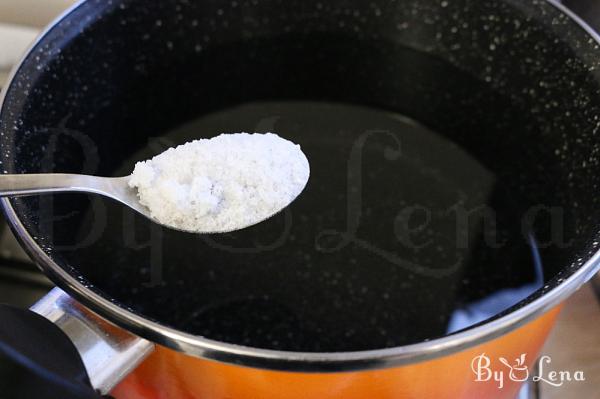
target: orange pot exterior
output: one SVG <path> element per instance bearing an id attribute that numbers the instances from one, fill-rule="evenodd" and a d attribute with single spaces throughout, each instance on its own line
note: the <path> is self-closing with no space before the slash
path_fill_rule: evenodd
<path id="1" fill-rule="evenodd" d="M 508 369 L 497 360 L 501 356 L 512 361 L 526 352 L 526 364 L 530 369 L 539 354 L 559 311 L 558 307 L 510 333 L 496 339 L 454 354 L 423 362 L 381 370 L 321 374 L 272 371 L 236 366 L 193 357 L 166 348 L 160 347 L 111 393 L 116 399 L 306 399 L 310 398 L 327 399 L 363 399 L 367 398 L 396 399 L 412 398 L 425 399 L 446 399 L 515 398 L 521 384 L 505 376 L 503 389 L 499 389 L 497 380 L 477 381 L 470 365 L 474 357 L 484 353 L 491 359 L 491 370 L 504 370 L 507 375 Z"/>

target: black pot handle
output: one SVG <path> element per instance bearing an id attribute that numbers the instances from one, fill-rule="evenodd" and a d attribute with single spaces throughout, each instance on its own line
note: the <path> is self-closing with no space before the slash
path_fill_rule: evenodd
<path id="1" fill-rule="evenodd" d="M 155 345 L 110 323 L 75 300 L 59 288 L 54 288 L 27 311 L 6 305 L 0 305 L 0 360 L 7 359 L 11 366 L 3 368 L 4 362 L 0 361 L 0 398 L 30 398 L 34 399 L 49 398 L 100 398 L 107 394 L 147 356 L 153 351 Z M 18 386 L 19 391 L 9 395 L 3 387 L 3 381 L 17 378 L 23 381 L 11 386 Z"/>
<path id="2" fill-rule="evenodd" d="M 59 288 L 53 288 L 49 293 L 32 306 L 30 310 L 44 317 L 62 330 L 77 349 L 88 373 L 91 384 L 100 394 L 108 394 L 119 382 L 139 365 L 154 349 L 154 344 L 142 338 L 112 324 L 75 300 Z"/>
<path id="3" fill-rule="evenodd" d="M 45 318 L 29 310 L 25 310 L 6 305 L 0 305 L 0 378 L 3 397 L 29 399 L 53 398 L 74 399 L 99 399 L 103 397 L 94 391 L 82 360 L 76 348 L 69 338 L 61 329 Z"/>

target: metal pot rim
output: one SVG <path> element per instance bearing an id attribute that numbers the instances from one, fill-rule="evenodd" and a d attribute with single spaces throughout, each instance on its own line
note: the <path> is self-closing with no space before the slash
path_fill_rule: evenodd
<path id="1" fill-rule="evenodd" d="M 600 270 L 600 250 L 573 274 L 542 296 L 499 318 L 458 333 L 420 343 L 383 349 L 349 352 L 298 352 L 260 349 L 221 342 L 183 332 L 147 319 L 119 306 L 88 288 L 64 270 L 40 248 L 21 222 L 9 200 L 2 197 L 0 204 L 10 225 L 22 246 L 53 282 L 82 303 L 115 324 L 153 342 L 193 356 L 229 363 L 268 369 L 303 372 L 335 372 L 386 368 L 441 357 L 496 338 L 525 324 L 551 309 L 571 294 Z M 79 0 L 49 24 L 31 45 L 19 63 L 13 67 L 6 85 L 0 96 L 0 111 L 2 110 L 7 92 L 26 57 L 54 26 L 87 1 Z M 600 36 L 576 15 L 556 0 L 544 0 L 568 16 L 600 45 Z"/>

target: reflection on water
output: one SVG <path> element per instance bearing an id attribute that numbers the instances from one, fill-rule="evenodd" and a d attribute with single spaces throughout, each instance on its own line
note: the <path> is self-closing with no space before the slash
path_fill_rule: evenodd
<path id="1" fill-rule="evenodd" d="M 513 306 L 533 293 L 544 285 L 544 277 L 541 259 L 537 245 L 534 237 L 530 234 L 529 239 L 531 248 L 532 266 L 535 272 L 535 278 L 533 282 L 516 288 L 501 289 L 488 296 L 483 299 L 468 303 L 456 309 L 451 315 L 446 333 L 450 334 L 479 323 L 497 315 Z"/>

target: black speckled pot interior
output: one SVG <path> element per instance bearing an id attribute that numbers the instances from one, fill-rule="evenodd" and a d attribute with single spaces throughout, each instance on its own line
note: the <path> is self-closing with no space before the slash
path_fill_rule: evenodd
<path id="1" fill-rule="evenodd" d="M 8 89 L 0 116 L 1 168 L 5 173 L 63 172 L 114 175 L 133 169 L 132 155 L 169 130 L 202 116 L 244 103 L 262 101 L 307 101 L 359 105 L 404 114 L 460 145 L 503 180 L 522 209 L 540 205 L 564 210 L 566 245 L 549 245 L 539 248 L 545 267 L 543 287 L 515 306 L 521 306 L 562 282 L 595 253 L 599 236 L 600 84 L 600 50 L 589 34 L 548 2 L 512 0 L 291 1 L 271 0 L 184 1 L 90 0 L 78 7 L 48 32 L 28 55 Z M 367 292 L 334 290 L 333 284 L 351 285 L 369 279 L 369 269 L 351 268 L 341 276 L 328 266 L 340 261 L 334 255 L 314 253 L 318 268 L 298 273 L 302 259 L 293 243 L 270 251 L 268 245 L 284 227 L 294 235 L 307 234 L 302 215 L 318 215 L 316 192 L 310 187 L 289 210 L 232 238 L 204 237 L 164 230 L 107 199 L 78 194 L 66 194 L 10 200 L 21 222 L 43 250 L 83 284 L 125 308 L 178 329 L 225 341 L 230 338 L 212 334 L 206 323 L 221 316 L 205 316 L 216 308 L 255 325 L 257 334 L 267 337 L 252 344 L 276 349 L 325 350 L 373 349 L 411 343 L 438 336 L 426 311 L 419 319 L 421 336 L 375 338 L 367 325 L 351 318 L 331 324 L 317 309 L 335 302 L 341 315 L 375 302 Z M 479 272 L 476 286 L 466 278 L 459 281 L 432 278 L 397 303 L 416 301 L 426 310 L 432 293 L 449 284 L 476 297 L 485 286 L 523 273 L 519 264 L 503 264 L 493 272 Z M 352 328 L 357 333 L 347 340 L 316 343 L 320 329 Z M 234 248 L 219 264 L 203 264 L 205 250 L 209 245 Z M 386 290 L 410 277 L 407 271 L 380 279 Z M 533 227 L 542 242 L 551 226 L 542 222 Z M 465 80 L 447 75 L 447 65 L 471 79 Z M 310 151 L 310 145 L 298 134 L 294 140 Z M 273 311 L 275 301 L 285 302 L 288 307 Z M 242 120 L 231 128 L 253 129 Z M 344 181 L 334 182 L 330 184 L 345 193 Z M 205 130 L 198 135 L 208 138 L 219 132 Z M 293 330 L 304 336 L 279 336 Z"/>

